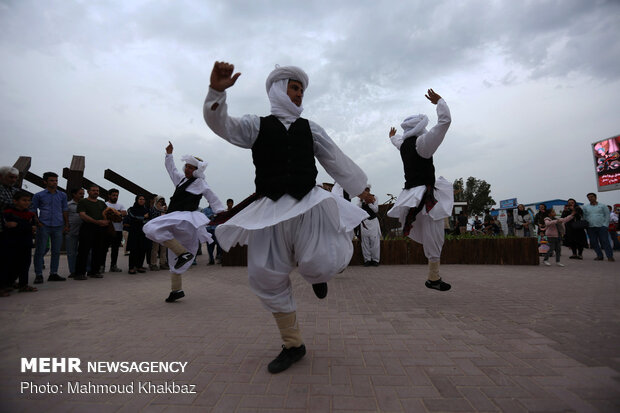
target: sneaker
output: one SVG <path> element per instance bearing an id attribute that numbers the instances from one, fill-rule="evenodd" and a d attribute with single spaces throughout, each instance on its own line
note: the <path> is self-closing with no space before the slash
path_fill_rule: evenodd
<path id="1" fill-rule="evenodd" d="M 543 261 L 544 265 L 548 266 L 552 265 L 548 262 L 550 261 L 545 260 Z"/>
<path id="2" fill-rule="evenodd" d="M 577 258 L 575 259 L 582 260 L 583 260 L 583 256 L 579 255 L 575 257 Z"/>
<path id="3" fill-rule="evenodd" d="M 371 265 L 377 267 L 379 266 L 379 262 L 373 260 L 372 262 L 371 260 Z"/>
<path id="4" fill-rule="evenodd" d="M 327 283 L 325 282 L 323 283 L 312 284 L 312 287 L 315 294 L 319 299 L 323 299 L 327 296 L 328 288 Z"/>
<path id="5" fill-rule="evenodd" d="M 578 256 L 574 255 L 572 255 L 568 258 L 571 259 L 578 259 Z"/>
<path id="6" fill-rule="evenodd" d="M 210 265 L 214 265 L 215 263 L 215 261 L 214 260 L 210 260 L 207 265 L 210 266 Z"/>
<path id="7" fill-rule="evenodd" d="M 102 278 L 104 277 L 103 274 L 99 273 L 90 273 L 89 272 L 88 277 L 93 278 Z"/>
<path id="8" fill-rule="evenodd" d="M 42 275 L 38 275 L 35 277 L 34 284 L 42 284 L 44 281 Z"/>
<path id="9" fill-rule="evenodd" d="M 52 274 L 48 277 L 48 281 L 66 281 L 66 278 L 62 277 L 57 274 Z"/>
<path id="10" fill-rule="evenodd" d="M 451 285 L 445 282 L 440 278 L 439 280 L 433 281 L 428 280 L 425 282 L 425 286 L 430 289 L 435 289 L 439 291 L 447 291 L 451 289 Z"/>
<path id="11" fill-rule="evenodd" d="M 268 371 L 273 374 L 281 372 L 287 369 L 294 363 L 298 361 L 306 354 L 306 349 L 304 344 L 298 347 L 292 347 L 288 349 L 283 345 L 281 353 L 275 359 L 269 363 L 268 367 Z"/>
<path id="12" fill-rule="evenodd" d="M 363 265 L 364 267 L 368 267 L 371 266 L 371 262 L 369 261 L 365 261 Z"/>
<path id="13" fill-rule="evenodd" d="M 121 269 L 115 265 L 113 266 L 111 266 L 109 271 L 112 272 L 122 272 L 122 269 Z"/>
<path id="14" fill-rule="evenodd" d="M 593 260 L 596 261 L 603 261 L 604 259 L 602 256 L 601 257 L 597 257 Z"/>
<path id="15" fill-rule="evenodd" d="M 150 266 L 149 264 L 149 270 L 152 271 L 159 271 L 159 266 L 155 264 L 151 264 Z"/>
<path id="16" fill-rule="evenodd" d="M 76 280 L 86 280 L 89 278 L 85 275 L 74 275 L 73 279 Z"/>
<path id="17" fill-rule="evenodd" d="M 565 265 L 560 262 L 556 262 L 556 266 L 563 267 L 565 267 Z"/>
<path id="18" fill-rule="evenodd" d="M 179 269 L 184 266 L 187 262 L 191 261 L 194 257 L 193 254 L 189 253 L 190 252 L 186 252 L 177 257 L 177 258 L 176 262 L 174 266 L 175 269 Z"/>
<path id="19" fill-rule="evenodd" d="M 168 297 L 168 298 L 165 299 L 166 302 L 172 302 L 176 301 L 176 300 L 184 297 L 185 295 L 183 290 L 178 290 L 174 291 L 171 291 Z"/>
<path id="20" fill-rule="evenodd" d="M 608 260 L 610 262 L 615 262 L 615 261 L 614 257 L 609 257 Z"/>

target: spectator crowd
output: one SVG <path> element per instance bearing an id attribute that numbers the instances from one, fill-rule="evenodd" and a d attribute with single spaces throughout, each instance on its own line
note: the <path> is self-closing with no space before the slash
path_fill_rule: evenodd
<path id="1" fill-rule="evenodd" d="M 68 277 L 77 280 L 103 277 L 106 267 L 110 273 L 124 271 L 119 264 L 119 250 L 124 249 L 124 256 L 128 255 L 127 272 L 132 274 L 169 269 L 166 247 L 148 240 L 142 229 L 146 222 L 167 213 L 166 199 L 159 195 L 151 199 L 142 194 L 136 195 L 132 207 L 126 208 L 119 200 L 119 189 L 110 189 L 106 203 L 101 200 L 98 186 L 69 189 L 66 193 L 58 189 L 58 175 L 52 171 L 43 174 L 45 189 L 33 195 L 18 188 L 19 171 L 12 167 L 0 167 L 0 258 L 4 264 L 1 277 L 0 296 L 8 296 L 15 290 L 22 292 L 34 292 L 38 289 L 29 283 L 32 266 L 34 274 L 33 284 L 44 283 L 44 256 L 50 253 L 48 282 L 61 282 L 67 279 L 58 273 L 61 249 L 64 244 L 69 272 Z M 505 226 L 487 210 L 483 216 L 468 217 L 465 211 L 461 211 L 452 221 L 446 223 L 446 232 L 457 234 L 509 235 L 519 237 L 538 237 L 544 265 L 551 265 L 548 258 L 555 257 L 556 265 L 561 266 L 561 245 L 568 247 L 572 253 L 568 258 L 582 260 L 584 248 L 591 248 L 596 254 L 595 261 L 614 261 L 613 250 L 620 250 L 617 231 L 620 206 L 613 207 L 598 203 L 596 194 L 590 192 L 587 196 L 588 201 L 581 207 L 574 198 L 568 200 L 559 214 L 554 208 L 541 203 L 535 212 L 520 203 L 515 210 L 507 210 Z M 380 240 L 380 231 L 369 232 L 374 216 L 369 213 L 370 219 L 366 220 L 363 233 L 365 265 L 378 265 L 378 241 L 372 244 L 374 237 Z M 208 265 L 221 264 L 222 252 L 215 236 L 215 225 L 206 227 L 215 241 L 207 245 Z M 215 215 L 209 206 L 200 211 L 212 220 Z M 376 205 L 361 204 L 361 208 L 376 213 Z M 233 208 L 234 201 L 229 198 L 226 203 L 229 211 Z"/>

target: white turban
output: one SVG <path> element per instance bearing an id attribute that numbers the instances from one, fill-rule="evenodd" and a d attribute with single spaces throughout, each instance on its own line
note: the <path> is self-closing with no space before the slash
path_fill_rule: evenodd
<path id="1" fill-rule="evenodd" d="M 424 133 L 426 133 L 426 129 L 425 129 L 428 124 L 429 120 L 427 116 L 422 114 L 407 117 L 401 124 L 402 129 L 403 127 L 404 132 L 403 137 L 404 139 L 408 138 L 412 136 L 419 136 Z"/>
<path id="2" fill-rule="evenodd" d="M 307 74 L 300 68 L 295 66 L 282 66 L 276 65 L 276 67 L 268 76 L 266 82 L 266 90 L 268 94 L 273 83 L 279 80 L 293 80 L 298 81 L 302 84 L 304 91 L 307 89 L 309 82 Z"/>
<path id="3" fill-rule="evenodd" d="M 271 106 L 271 113 L 288 124 L 292 123 L 300 117 L 303 110 L 303 106 L 298 106 L 292 102 L 287 93 L 288 85 L 289 80 L 295 80 L 301 83 L 305 91 L 308 84 L 308 75 L 301 69 L 294 66 L 277 66 L 269 75 L 266 81 L 266 87 Z"/>
<path id="4" fill-rule="evenodd" d="M 204 172 L 208 164 L 207 162 L 200 159 L 194 156 L 188 155 L 184 155 L 180 158 L 184 163 L 192 165 L 198 168 L 193 172 L 193 176 L 197 178 L 204 179 L 205 177 Z"/>

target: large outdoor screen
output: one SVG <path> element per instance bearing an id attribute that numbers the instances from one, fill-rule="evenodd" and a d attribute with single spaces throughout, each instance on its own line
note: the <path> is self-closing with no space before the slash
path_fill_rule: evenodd
<path id="1" fill-rule="evenodd" d="M 620 189 L 620 135 L 614 137 L 592 143 L 598 191 L 607 191 Z"/>

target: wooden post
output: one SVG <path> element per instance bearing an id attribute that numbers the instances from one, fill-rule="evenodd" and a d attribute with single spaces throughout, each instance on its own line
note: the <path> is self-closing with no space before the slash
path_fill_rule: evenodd
<path id="1" fill-rule="evenodd" d="M 149 191 L 130 181 L 119 174 L 107 168 L 104 172 L 104 178 L 107 180 L 136 195 L 140 194 L 145 196 L 147 202 L 154 198 L 157 195 Z"/>
<path id="2" fill-rule="evenodd" d="M 83 188 L 83 176 L 85 168 L 85 157 L 81 156 L 73 155 L 71 163 L 69 168 L 63 168 L 63 177 L 67 179 L 67 188 L 69 191 L 74 188 Z M 70 197 L 70 194 L 67 195 Z"/>
<path id="3" fill-rule="evenodd" d="M 14 187 L 22 188 L 23 180 L 26 174 L 31 166 L 31 157 L 20 156 L 13 166 L 19 171 L 19 176 L 17 181 Z"/>

